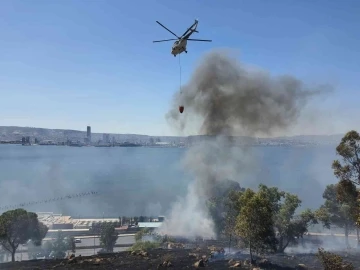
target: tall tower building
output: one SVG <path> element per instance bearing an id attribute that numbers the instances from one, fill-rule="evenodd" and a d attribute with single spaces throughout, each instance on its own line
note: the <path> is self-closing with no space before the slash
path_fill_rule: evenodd
<path id="1" fill-rule="evenodd" d="M 87 126 L 87 140 L 90 145 L 91 142 L 91 126 Z"/>

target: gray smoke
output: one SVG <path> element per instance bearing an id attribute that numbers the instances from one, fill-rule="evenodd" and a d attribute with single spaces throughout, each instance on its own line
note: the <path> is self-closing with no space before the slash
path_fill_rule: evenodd
<path id="1" fill-rule="evenodd" d="M 272 78 L 269 72 L 261 70 L 253 70 L 231 58 L 227 52 L 215 51 L 205 56 L 193 74 L 189 81 L 175 97 L 173 109 L 167 115 L 167 120 L 181 131 L 185 129 L 194 116 L 201 120 L 201 127 L 197 132 L 201 134 L 212 135 L 231 135 L 235 136 L 244 135 L 271 135 L 274 131 L 285 130 L 297 120 L 302 109 L 311 96 L 321 93 L 331 91 L 330 86 L 326 85 L 315 87 L 310 87 L 294 77 L 286 75 Z M 185 106 L 185 113 L 180 115 L 176 106 L 181 104 Z"/>
<path id="2" fill-rule="evenodd" d="M 195 130 L 197 134 L 214 135 L 217 139 L 201 143 L 189 149 L 184 161 L 184 168 L 193 175 L 194 181 L 190 184 L 187 196 L 177 201 L 174 207 L 162 229 L 164 233 L 192 236 L 214 237 L 212 220 L 207 215 L 206 200 L 213 196 L 221 182 L 227 179 L 241 182 L 242 177 L 254 170 L 257 164 L 256 159 L 252 157 L 250 148 L 232 146 L 228 136 L 235 136 L 235 140 L 241 136 L 271 135 L 275 131 L 284 131 L 296 122 L 302 110 L 312 96 L 331 90 L 325 86 L 315 87 L 306 86 L 302 81 L 290 76 L 271 77 L 268 72 L 261 70 L 253 70 L 238 62 L 225 52 L 215 51 L 204 57 L 186 85 L 176 94 L 171 111 L 167 113 L 166 117 L 172 127 L 181 132 Z M 183 115 L 178 112 L 178 105 L 184 105 L 185 109 Z M 245 140 L 240 140 L 243 144 L 247 144 Z"/>

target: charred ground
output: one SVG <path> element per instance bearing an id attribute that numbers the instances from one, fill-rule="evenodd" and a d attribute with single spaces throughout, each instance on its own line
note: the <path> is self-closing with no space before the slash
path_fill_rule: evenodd
<path id="1" fill-rule="evenodd" d="M 57 260 L 36 260 L 2 264 L 0 268 L 9 270 L 28 269 L 126 269 L 163 269 L 167 268 L 176 269 L 194 269 L 198 268 L 213 269 L 227 269 L 231 268 L 242 269 L 304 269 L 323 269 L 320 262 L 315 254 L 279 255 L 261 257 L 257 257 L 255 265 L 250 266 L 249 256 L 241 251 L 228 254 L 226 252 L 223 258 L 211 258 L 211 252 L 215 247 L 200 247 L 192 249 L 157 249 L 146 251 L 123 252 L 93 256 L 86 256 L 70 257 L 69 259 Z M 355 253 L 343 252 L 343 256 L 347 262 L 352 263 L 356 269 L 360 269 L 360 258 Z"/>

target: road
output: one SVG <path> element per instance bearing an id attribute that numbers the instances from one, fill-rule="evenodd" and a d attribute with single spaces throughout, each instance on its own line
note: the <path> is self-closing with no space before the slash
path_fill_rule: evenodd
<path id="1" fill-rule="evenodd" d="M 77 250 L 76 251 L 76 255 L 87 256 L 93 255 L 97 253 L 101 248 L 95 248 L 95 252 L 93 247 L 94 245 L 94 239 L 95 241 L 95 246 L 99 246 L 100 245 L 99 236 L 81 236 L 80 237 L 76 237 L 74 238 L 79 238 L 81 239 L 81 243 L 76 243 L 76 247 L 82 248 Z M 116 244 L 134 244 L 135 242 L 135 234 L 129 234 L 125 235 L 119 235 Z M 22 246 L 20 245 L 17 251 L 16 256 L 16 260 L 20 261 L 24 260 L 28 260 L 27 246 Z M 113 252 L 117 252 L 124 251 L 129 248 L 127 247 L 115 247 Z M 9 254 L 8 258 L 5 258 L 4 262 L 11 261 L 11 257 Z M 84 247 L 88 247 L 90 248 L 81 249 Z M 51 239 L 44 239 L 45 241 Z"/>
<path id="2" fill-rule="evenodd" d="M 345 234 L 341 233 L 332 233 L 334 234 L 326 233 L 310 233 L 307 235 L 312 236 L 332 236 L 341 237 L 345 237 Z M 357 235 L 355 234 L 350 234 L 347 236 L 352 237 L 357 237 Z"/>
<path id="3" fill-rule="evenodd" d="M 82 238 L 78 237 L 74 237 L 76 238 L 80 238 L 81 239 L 81 243 L 76 243 L 77 248 L 78 247 L 94 246 L 99 246 L 100 244 L 99 237 L 97 236 L 93 237 L 85 237 Z M 116 244 L 133 244 L 135 243 L 135 239 L 134 235 L 119 235 Z"/>
<path id="4" fill-rule="evenodd" d="M 76 250 L 76 256 L 80 255 L 83 256 L 89 256 L 94 255 L 94 249 L 92 248 L 90 249 L 84 249 Z M 19 261 L 28 260 L 28 253 L 26 252 L 19 253 L 17 252 L 15 256 L 16 261 Z M 114 248 L 114 252 L 119 252 L 124 251 L 128 248 L 119 247 L 115 247 L 117 248 Z M 11 260 L 11 255 L 8 255 L 7 259 L 6 256 L 4 262 L 10 262 Z M 95 255 L 100 249 L 101 248 L 96 248 L 98 249 L 95 249 Z"/>

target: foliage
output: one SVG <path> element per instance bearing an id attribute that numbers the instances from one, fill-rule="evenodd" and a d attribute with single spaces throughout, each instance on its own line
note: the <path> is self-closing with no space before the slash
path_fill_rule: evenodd
<path id="1" fill-rule="evenodd" d="M 342 157 L 342 161 L 336 160 L 333 161 L 332 167 L 334 171 L 335 176 L 340 180 L 345 180 L 350 181 L 357 184 L 360 184 L 360 136 L 358 132 L 352 130 L 347 133 L 342 139 L 340 143 L 336 148 L 336 153 Z"/>
<path id="2" fill-rule="evenodd" d="M 296 243 L 297 239 L 302 238 L 305 233 L 307 232 L 309 225 L 318 223 L 317 222 L 315 215 L 310 209 L 305 210 L 299 215 L 295 217 L 295 212 L 301 204 L 301 200 L 299 199 L 297 195 L 292 194 L 282 191 L 275 187 L 270 188 L 265 185 L 261 184 L 259 186 L 259 190 L 265 194 L 271 204 L 272 208 L 274 228 L 278 238 L 278 240 L 276 248 L 277 252 L 284 252 L 284 251 L 290 243 Z"/>
<path id="3" fill-rule="evenodd" d="M 360 202 L 359 197 L 360 194 L 356 187 L 354 183 L 348 180 L 340 180 L 336 187 L 336 198 L 339 203 L 340 204 L 346 206 L 348 210 L 347 211 L 348 216 L 349 214 L 349 219 L 357 225 L 359 226 L 358 221 L 360 221 Z"/>
<path id="4" fill-rule="evenodd" d="M 315 215 L 317 220 L 322 223 L 325 228 L 330 229 L 331 225 L 331 221 L 330 216 L 328 209 L 327 210 L 323 204 L 320 208 L 315 211 Z"/>
<path id="5" fill-rule="evenodd" d="M 47 257 L 51 255 L 52 258 L 62 259 L 66 256 L 66 252 L 70 250 L 74 253 L 75 253 L 76 249 L 75 241 L 73 237 L 65 237 L 63 233 L 60 230 L 55 240 L 51 241 L 46 241 L 43 245 L 42 249 L 44 253 Z"/>
<path id="6" fill-rule="evenodd" d="M 242 191 L 239 191 L 233 190 L 228 194 L 226 202 L 225 203 L 226 210 L 224 224 L 225 222 L 224 229 L 224 233 L 229 236 L 230 242 L 232 239 L 234 235 L 235 237 L 237 216 L 239 215 L 241 209 L 240 198 L 241 194 L 242 196 Z M 231 241 L 230 244 L 231 246 Z"/>
<path id="7" fill-rule="evenodd" d="M 51 246 L 52 255 L 56 258 L 62 259 L 63 258 L 66 256 L 66 251 L 67 251 L 69 247 L 67 242 L 62 232 L 60 230 L 58 233 L 57 239 L 56 237 L 55 241 L 51 242 Z"/>
<path id="8" fill-rule="evenodd" d="M 271 210 L 271 216 L 273 224 L 273 230 L 278 236 L 278 241 L 274 239 L 273 246 L 275 245 L 277 252 L 283 252 L 290 243 L 294 243 L 306 233 L 310 225 L 318 223 L 315 213 L 308 209 L 296 216 L 295 213 L 301 203 L 301 201 L 296 195 L 284 192 L 275 187 L 268 187 L 262 184 L 259 187 L 259 191 L 269 202 Z M 244 190 L 239 188 L 240 189 L 227 191 L 226 196 L 217 197 L 209 201 L 208 206 L 211 215 L 214 221 L 218 234 L 227 235 L 232 240 L 234 236 L 238 236 L 236 232 L 235 234 L 238 217 L 244 206 L 244 200 L 242 196 L 244 194 Z"/>
<path id="9" fill-rule="evenodd" d="M 76 251 L 76 245 L 75 240 L 73 236 L 69 236 L 71 237 L 67 237 L 66 236 L 65 241 L 67 248 L 67 250 L 69 250 L 73 253 L 77 252 Z"/>
<path id="10" fill-rule="evenodd" d="M 354 204 L 349 204 L 345 202 L 338 201 L 338 191 L 342 188 L 338 188 L 339 184 L 337 184 L 332 184 L 327 186 L 323 194 L 323 198 L 326 199 L 324 203 L 317 212 L 317 217 L 318 215 L 319 220 L 324 222 L 325 226 L 329 228 L 331 224 L 344 229 L 345 233 L 345 241 L 348 246 L 348 237 L 349 230 L 353 228 L 355 224 L 354 215 Z"/>
<path id="11" fill-rule="evenodd" d="M 143 236 L 149 233 L 150 232 L 149 228 L 144 228 L 142 229 L 135 234 L 135 241 L 137 242 L 142 240 Z"/>
<path id="12" fill-rule="evenodd" d="M 210 216 L 213 220 L 215 227 L 215 232 L 218 238 L 219 237 L 225 234 L 229 234 L 229 231 L 234 231 L 234 227 L 236 219 L 238 213 L 234 214 L 235 209 L 232 207 L 236 200 L 233 196 L 244 190 L 240 186 L 238 182 L 233 181 L 229 180 L 225 180 L 218 185 L 216 187 L 213 191 L 213 197 L 208 200 L 207 204 Z"/>
<path id="13" fill-rule="evenodd" d="M 165 236 L 161 237 L 161 241 L 160 239 L 161 243 L 171 242 L 174 242 L 175 240 L 175 239 L 167 235 L 163 235 Z"/>
<path id="14" fill-rule="evenodd" d="M 319 248 L 318 251 L 317 256 L 322 264 L 324 269 L 325 270 L 352 270 L 356 268 L 351 264 L 349 263 L 344 263 L 342 257 L 336 254 L 334 254 L 324 250 L 323 248 Z"/>
<path id="15" fill-rule="evenodd" d="M 131 251 L 148 250 L 154 249 L 160 247 L 160 243 L 155 241 L 156 242 L 148 241 L 143 241 L 145 242 L 139 241 L 141 242 L 137 242 L 130 248 L 128 249 Z"/>
<path id="16" fill-rule="evenodd" d="M 333 160 L 332 167 L 334 174 L 339 180 L 337 187 L 337 200 L 344 206 L 346 206 L 348 215 L 351 215 L 356 225 L 360 226 L 360 211 L 359 192 L 356 188 L 355 184 L 360 185 L 360 134 L 353 129 L 345 134 L 340 143 L 336 148 L 337 155 L 341 156 L 341 160 Z"/>
<path id="17" fill-rule="evenodd" d="M 253 252 L 260 254 L 266 251 L 276 250 L 275 245 L 276 241 L 273 228 L 273 209 L 270 201 L 263 191 L 256 193 L 250 189 L 247 189 L 240 197 L 241 210 L 240 214 L 237 218 L 236 230 L 237 234 L 242 240 L 246 246 L 250 248 L 251 261 Z"/>
<path id="18" fill-rule="evenodd" d="M 100 240 L 100 242 L 101 246 L 108 252 L 112 252 L 118 238 L 118 234 L 115 230 L 115 228 L 112 224 L 108 224 L 104 223 L 101 229 Z"/>
<path id="19" fill-rule="evenodd" d="M 147 228 L 143 228 L 143 229 L 136 233 L 135 236 L 135 244 L 128 250 L 133 251 L 144 250 L 148 250 L 160 247 L 163 243 L 169 242 L 173 242 L 175 240 L 173 239 L 167 235 L 163 236 L 149 230 L 151 229 Z M 144 240 L 144 236 L 148 236 L 151 237 L 151 241 L 147 240 Z"/>
<path id="20" fill-rule="evenodd" d="M 48 229 L 45 225 L 38 221 L 36 213 L 28 212 L 23 209 L 15 209 L 3 213 L 0 217 L 0 242 L 3 248 L 12 254 L 12 261 L 15 261 L 15 253 L 17 249 L 20 244 L 25 244 L 30 238 L 35 245 L 40 245 L 42 240 L 45 236 Z"/>
<path id="21" fill-rule="evenodd" d="M 214 197 L 207 201 L 207 205 L 210 217 L 211 217 L 214 223 L 214 227 L 215 233 L 218 237 L 219 236 L 221 235 L 223 231 L 225 226 L 224 213 L 224 209 L 223 198 L 219 197 Z"/>
<path id="22" fill-rule="evenodd" d="M 303 237 L 306 232 L 308 232 L 308 227 L 315 224 L 318 224 L 318 220 L 316 216 L 316 213 L 310 210 L 311 209 L 307 209 L 301 212 L 298 220 L 295 220 L 295 224 L 299 225 L 298 226 L 297 228 L 297 232 L 296 236 L 299 237 Z"/>

